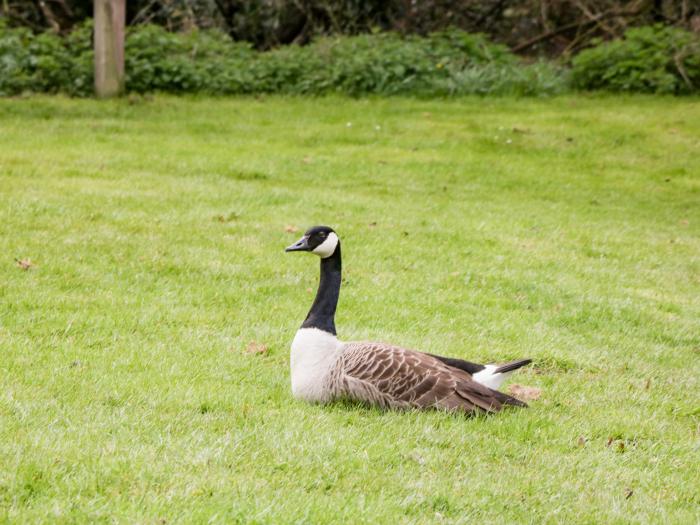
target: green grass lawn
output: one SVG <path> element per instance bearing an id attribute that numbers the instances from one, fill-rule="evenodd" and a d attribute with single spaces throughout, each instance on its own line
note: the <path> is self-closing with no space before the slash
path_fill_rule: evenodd
<path id="1" fill-rule="evenodd" d="M 697 99 L 646 98 L 474 99 L 447 101 L 316 99 L 185 99 L 159 97 L 108 102 L 43 98 L 0 100 L 0 522 L 232 523 L 698 523 L 700 516 L 700 104 Z M 310 305 L 318 277 L 317 257 L 282 252 L 307 226 L 321 223 L 336 227 L 343 241 L 344 281 L 336 323 L 342 340 L 373 339 L 484 362 L 530 357 L 536 362 L 513 381 L 543 390 L 531 408 L 471 419 L 446 413 L 386 412 L 349 405 L 308 406 L 290 397 L 288 347 Z M 32 261 L 24 271 L 14 259 Z M 247 351 L 263 344 L 267 352 Z"/>

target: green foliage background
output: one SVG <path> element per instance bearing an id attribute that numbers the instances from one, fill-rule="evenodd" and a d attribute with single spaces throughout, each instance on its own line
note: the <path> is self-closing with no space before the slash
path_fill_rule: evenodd
<path id="1" fill-rule="evenodd" d="M 671 94 L 697 92 L 700 85 L 700 40 L 690 32 L 671 27 L 658 26 L 629 29 L 624 39 L 604 43 L 598 42 L 596 46 L 582 52 L 573 59 L 573 81 L 576 86 L 585 89 L 607 89 L 613 91 L 660 93 Z"/>
<path id="2" fill-rule="evenodd" d="M 264 52 L 254 50 L 249 43 L 235 42 L 218 30 L 198 30 L 182 33 L 170 33 L 158 25 L 131 27 L 126 42 L 127 91 L 138 93 L 150 92 L 224 94 L 256 94 L 260 93 L 378 95 L 451 96 L 470 94 L 495 95 L 551 95 L 574 89 L 684 94 L 697 92 L 700 87 L 700 46 L 698 37 L 688 31 L 660 26 L 631 29 L 623 40 L 600 44 L 574 58 L 571 69 L 553 62 L 525 63 L 502 45 L 491 42 L 484 36 L 456 30 L 436 32 L 424 37 L 383 33 L 321 38 L 306 46 L 291 45 Z M 15 95 L 27 92 L 64 93 L 75 96 L 86 96 L 92 93 L 92 72 L 91 27 L 88 22 L 64 37 L 49 33 L 35 34 L 26 29 L 0 26 L 0 95 Z"/>

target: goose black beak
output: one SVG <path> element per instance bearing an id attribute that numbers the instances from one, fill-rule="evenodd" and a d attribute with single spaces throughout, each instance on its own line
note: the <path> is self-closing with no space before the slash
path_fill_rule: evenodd
<path id="1" fill-rule="evenodd" d="M 302 251 L 310 251 L 310 248 L 308 244 L 308 237 L 304 236 L 299 240 L 295 243 L 285 248 L 285 252 Z"/>

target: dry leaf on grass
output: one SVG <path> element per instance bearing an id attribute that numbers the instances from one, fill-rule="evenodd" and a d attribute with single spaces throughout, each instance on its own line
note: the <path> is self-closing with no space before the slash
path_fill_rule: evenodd
<path id="1" fill-rule="evenodd" d="M 18 267 L 23 270 L 28 270 L 35 265 L 32 262 L 29 258 L 24 258 L 26 259 L 15 259 L 15 261 Z"/>
<path id="2" fill-rule="evenodd" d="M 295 233 L 299 232 L 299 228 L 295 227 L 297 226 L 290 225 L 286 225 L 285 228 L 285 232 L 290 233 Z"/>
<path id="3" fill-rule="evenodd" d="M 245 352 L 251 354 L 265 354 L 269 351 L 269 347 L 265 344 L 254 341 L 252 341 L 246 346 Z"/>
<path id="4" fill-rule="evenodd" d="M 540 398 L 541 394 L 541 389 L 534 387 L 527 386 L 516 384 L 511 384 L 509 387 L 509 393 L 513 396 L 523 401 L 527 401 L 536 400 Z"/>

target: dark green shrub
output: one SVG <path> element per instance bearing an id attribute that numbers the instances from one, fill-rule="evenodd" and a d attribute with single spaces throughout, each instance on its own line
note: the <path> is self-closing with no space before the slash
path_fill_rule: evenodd
<path id="1" fill-rule="evenodd" d="M 25 29 L 9 29 L 0 24 L 0 95 L 15 95 L 26 91 L 52 93 L 63 92 L 73 95 L 83 95 L 92 91 L 92 52 L 90 42 L 91 28 L 87 26 L 81 27 L 65 39 L 51 33 L 44 33 L 36 35 Z"/>
<path id="2" fill-rule="evenodd" d="M 218 31 L 195 31 L 187 33 L 170 33 L 158 26 L 137 26 L 128 32 L 126 43 L 125 56 L 126 85 L 128 90 L 137 92 L 160 91 L 176 93 L 195 92 L 218 93 L 242 93 L 251 81 L 251 77 L 247 70 L 256 56 L 248 44 L 234 43 L 224 34 Z"/>
<path id="3" fill-rule="evenodd" d="M 187 33 L 170 33 L 158 26 L 138 26 L 128 30 L 125 54 L 126 88 L 132 92 L 208 93 L 214 94 L 263 93 L 319 94 L 336 92 L 357 96 L 369 94 L 393 95 L 448 96 L 467 94 L 493 94 L 530 95 L 556 93 L 564 87 L 564 78 L 558 70 L 548 65 L 523 66 L 505 47 L 488 42 L 483 36 L 456 31 L 439 32 L 425 37 L 404 37 L 391 33 L 320 39 L 308 46 L 287 46 L 268 52 L 256 52 L 247 44 L 235 43 L 219 31 L 195 31 Z M 64 38 L 48 33 L 35 35 L 25 30 L 0 27 L 0 93 L 8 95 L 27 91 L 89 95 L 92 91 L 93 77 L 92 28 L 88 23 Z"/>
<path id="4" fill-rule="evenodd" d="M 94 56 L 92 44 L 92 40 L 93 26 L 91 20 L 74 29 L 68 36 L 63 39 L 64 47 L 68 56 L 70 57 L 70 65 L 66 64 L 70 71 L 71 79 L 62 87 L 56 86 L 56 91 L 62 91 L 74 96 L 78 95 L 85 96 L 92 94 L 94 82 Z"/>
<path id="5" fill-rule="evenodd" d="M 18 29 L 11 31 L 3 30 L 0 39 L 0 91 L 4 94 L 15 94 L 26 91 L 55 92 L 59 90 L 59 86 L 68 86 L 71 82 L 72 60 L 61 38 L 49 33 L 41 34 L 35 37 L 30 31 L 23 29 Z"/>
<path id="6" fill-rule="evenodd" d="M 681 29 L 662 26 L 650 26 L 627 30 L 624 39 L 599 44 L 595 47 L 584 51 L 572 60 L 572 80 L 575 86 L 584 89 L 600 89 L 614 91 L 660 93 L 688 93 L 700 90 L 700 40 L 696 35 Z"/>
<path id="7" fill-rule="evenodd" d="M 467 34 L 459 31 L 448 31 L 429 35 L 425 38 L 417 37 L 404 37 L 391 33 L 320 39 L 306 47 L 290 46 L 266 53 L 262 53 L 255 67 L 258 90 L 264 91 L 320 94 L 330 92 L 339 92 L 352 95 L 375 94 L 434 94 L 440 80 L 446 80 L 457 71 L 461 71 L 465 68 L 490 64 L 496 67 L 515 66 L 517 59 L 503 46 L 488 42 L 483 36 Z M 445 91 L 440 84 L 439 91 Z"/>
<path id="8" fill-rule="evenodd" d="M 417 93 L 425 90 L 428 78 L 432 75 L 442 75 L 437 62 L 432 60 L 429 53 L 429 42 L 421 42 L 414 38 L 403 39 L 393 34 L 378 34 L 322 40 L 313 45 L 314 51 L 323 61 L 323 75 L 320 79 L 319 87 L 326 91 L 336 91 L 352 95 L 360 95 L 368 93 L 386 94 Z"/>
<path id="9" fill-rule="evenodd" d="M 517 60 L 505 47 L 490 43 L 482 35 L 472 35 L 457 31 L 430 34 L 427 38 L 413 37 L 402 38 L 394 34 L 365 35 L 336 39 L 326 52 L 329 74 L 327 81 L 335 90 L 354 95 L 369 93 L 394 94 L 435 94 L 436 87 L 459 71 L 488 64 L 498 67 L 514 64 Z M 325 43 L 321 41 L 315 46 L 321 46 Z"/>
<path id="10" fill-rule="evenodd" d="M 24 29 L 8 30 L 1 19 L 0 21 L 0 95 L 13 95 L 30 88 L 32 80 L 29 70 L 31 61 L 29 46 L 34 37 L 29 30 Z"/>
<path id="11" fill-rule="evenodd" d="M 301 47 L 293 45 L 268 52 L 258 54 L 256 60 L 249 65 L 252 79 L 248 92 L 257 93 L 282 93 L 315 94 L 323 91 L 319 88 L 320 82 L 324 75 L 325 65 L 318 55 L 309 47 Z"/>

